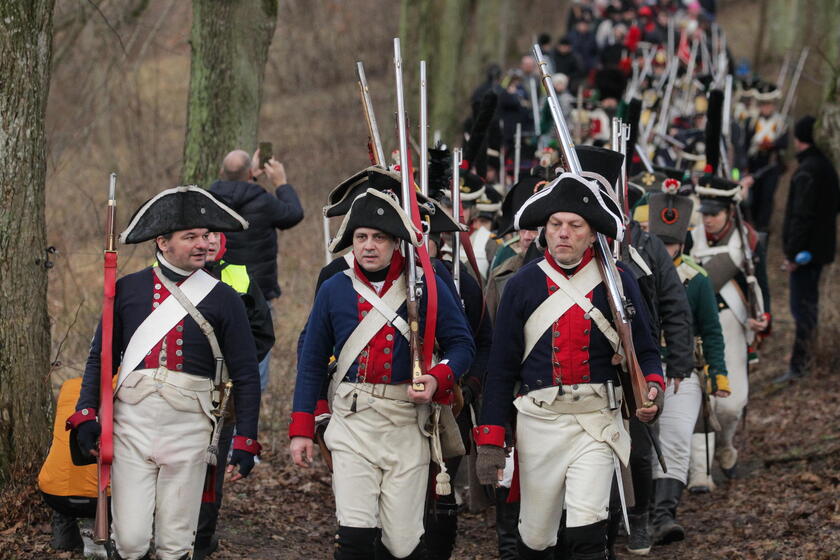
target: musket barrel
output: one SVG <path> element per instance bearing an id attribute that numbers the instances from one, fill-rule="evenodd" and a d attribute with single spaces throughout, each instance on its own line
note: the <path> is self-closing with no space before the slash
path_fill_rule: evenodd
<path id="1" fill-rule="evenodd" d="M 515 136 L 514 161 L 514 184 L 518 183 L 520 174 L 521 156 L 521 145 L 522 133 L 521 122 L 516 123 Z"/>
<path id="2" fill-rule="evenodd" d="M 116 195 L 115 197 L 117 176 L 113 171 L 110 175 L 109 184 L 108 204 L 106 218 L 106 238 L 105 243 L 106 251 L 115 251 L 116 241 L 115 227 L 116 209 Z"/>
<path id="3" fill-rule="evenodd" d="M 428 195 L 428 127 L 426 61 L 422 60 L 420 63 L 420 142 L 420 188 L 423 195 Z"/>
<path id="4" fill-rule="evenodd" d="M 377 164 L 383 167 L 387 167 L 385 156 L 378 127 L 374 112 L 364 69 L 363 63 L 359 60 L 356 65 L 362 96 L 365 113 L 367 118 L 374 149 L 374 154 L 377 160 Z"/>
<path id="5" fill-rule="evenodd" d="M 461 148 L 453 149 L 452 163 L 453 167 L 451 192 L 452 204 L 452 211 L 455 221 L 460 225 L 461 221 L 460 208 L 461 204 L 460 193 L 460 167 L 463 157 Z M 460 295 L 460 285 L 460 232 L 454 232 L 452 238 L 453 281 Z"/>

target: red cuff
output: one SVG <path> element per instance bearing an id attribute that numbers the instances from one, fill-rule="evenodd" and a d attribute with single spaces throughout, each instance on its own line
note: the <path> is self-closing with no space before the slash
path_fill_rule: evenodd
<path id="1" fill-rule="evenodd" d="M 256 456 L 259 456 L 262 448 L 262 446 L 254 439 L 238 435 L 234 437 L 233 446 L 233 450 L 244 450 Z"/>
<path id="2" fill-rule="evenodd" d="M 765 312 L 762 317 L 767 321 L 768 325 L 766 329 L 760 333 L 764 335 L 765 336 L 769 336 L 772 332 L 772 317 L 770 313 Z"/>
<path id="3" fill-rule="evenodd" d="M 78 426 L 88 421 L 96 420 L 97 416 L 97 410 L 93 408 L 85 408 L 77 411 L 67 419 L 65 426 L 66 431 L 77 429 Z"/>
<path id="4" fill-rule="evenodd" d="M 505 430 L 502 426 L 492 425 L 484 425 L 482 426 L 477 426 L 473 428 L 473 437 L 476 445 L 492 445 L 503 448 L 505 447 Z"/>
<path id="5" fill-rule="evenodd" d="M 434 402 L 441 404 L 452 404 L 453 400 L 453 391 L 455 380 L 455 375 L 451 368 L 446 364 L 440 363 L 428 370 L 427 374 L 432 376 L 437 380 L 438 384 L 437 389 L 433 397 Z"/>
<path id="6" fill-rule="evenodd" d="M 317 401 L 314 413 L 314 418 L 325 414 L 331 414 L 330 407 L 326 399 L 322 399 Z M 293 418 L 294 421 L 294 415 Z"/>
<path id="7" fill-rule="evenodd" d="M 650 383 L 651 382 L 657 383 L 661 391 L 665 392 L 666 388 L 663 376 L 657 373 L 653 373 L 645 375 L 645 380 Z"/>
<path id="8" fill-rule="evenodd" d="M 312 413 L 300 412 L 292 412 L 288 432 L 289 438 L 298 437 L 305 437 L 310 439 L 314 439 L 314 416 Z"/>

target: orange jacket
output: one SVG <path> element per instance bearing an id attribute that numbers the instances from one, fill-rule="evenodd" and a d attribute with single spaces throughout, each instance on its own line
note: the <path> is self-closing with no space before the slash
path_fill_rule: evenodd
<path id="1" fill-rule="evenodd" d="M 41 491 L 49 495 L 64 496 L 97 497 L 97 465 L 75 466 L 71 460 L 69 444 L 69 438 L 70 432 L 65 430 L 65 420 L 74 413 L 76 404 L 80 393 L 82 378 L 78 377 L 66 381 L 62 386 L 57 401 L 52 444 L 48 455 L 42 467 L 38 477 L 38 483 Z"/>

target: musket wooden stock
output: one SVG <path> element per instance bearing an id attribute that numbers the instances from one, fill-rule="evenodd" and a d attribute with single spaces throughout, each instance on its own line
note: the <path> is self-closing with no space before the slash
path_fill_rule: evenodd
<path id="1" fill-rule="evenodd" d="M 627 374 L 631 388 L 629 392 L 625 390 L 624 395 L 628 413 L 632 415 L 637 408 L 646 408 L 654 405 L 648 398 L 648 392 L 647 383 L 637 358 L 629 321 L 621 319 L 626 316 L 623 311 L 615 308 L 614 298 L 607 297 L 621 346 L 624 350 L 626 362 Z M 600 251 L 596 251 L 598 266 L 604 278 L 608 273 L 607 267 L 611 265 L 605 259 L 612 258 Z M 626 387 L 626 382 L 621 383 Z"/>
<path id="2" fill-rule="evenodd" d="M 94 530 L 94 541 L 101 544 L 109 539 L 108 500 L 107 493 L 110 481 L 110 469 L 113 458 L 113 322 L 117 261 L 117 253 L 115 249 L 115 226 L 116 204 L 115 198 L 116 174 L 112 173 L 110 177 L 108 203 L 106 213 L 106 233 L 104 257 L 104 266 L 103 301 L 101 323 L 100 388 L 98 418 L 101 428 L 99 451 L 97 459 L 98 489 L 98 498 Z"/>

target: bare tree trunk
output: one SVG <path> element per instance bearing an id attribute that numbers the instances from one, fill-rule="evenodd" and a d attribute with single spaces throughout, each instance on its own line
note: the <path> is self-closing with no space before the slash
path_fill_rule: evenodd
<path id="1" fill-rule="evenodd" d="M 434 129 L 441 130 L 444 141 L 450 145 L 458 125 L 458 109 L 464 106 L 465 97 L 460 86 L 460 71 L 463 67 L 463 52 L 464 38 L 467 33 L 465 25 L 469 4 L 469 0 L 403 0 L 400 23 L 400 35 L 405 63 L 404 72 L 406 79 L 406 95 L 410 115 L 417 115 L 418 89 L 418 61 L 422 59 L 427 61 L 428 90 L 429 94 L 430 138 Z"/>
<path id="2" fill-rule="evenodd" d="M 253 151 L 256 147 L 265 66 L 277 19 L 277 0 L 193 0 L 193 16 L 191 39 L 192 52 L 187 124 L 182 177 L 185 184 L 197 184 L 206 187 L 217 176 L 221 160 L 228 151 L 238 148 Z"/>
<path id="3" fill-rule="evenodd" d="M 47 269 L 43 266 L 46 246 L 45 200 L 46 147 L 44 121 L 49 84 L 52 43 L 53 0 L 31 0 L 26 2 L 0 2 L 0 146 L 0 302 L 0 462 L 0 487 L 19 476 L 35 473 L 51 439 L 51 398 L 48 380 L 50 343 L 50 330 L 47 309 Z"/>

